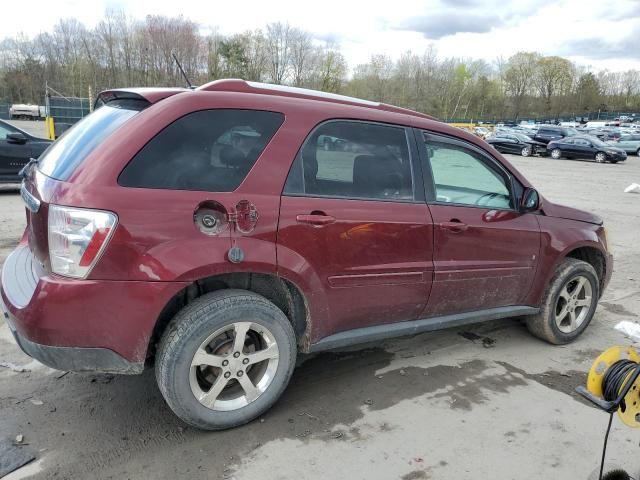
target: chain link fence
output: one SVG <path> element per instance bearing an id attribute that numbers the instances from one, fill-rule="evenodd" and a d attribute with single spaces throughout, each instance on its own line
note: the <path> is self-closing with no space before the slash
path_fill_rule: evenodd
<path id="1" fill-rule="evenodd" d="M 0 103 L 0 119 L 5 120 L 9 120 L 10 116 L 9 110 L 11 105 L 9 104 Z"/>
<path id="2" fill-rule="evenodd" d="M 57 138 L 74 124 L 79 121 L 90 113 L 90 98 L 74 97 L 48 96 L 48 115 L 53 119 L 55 132 L 55 137 Z"/>

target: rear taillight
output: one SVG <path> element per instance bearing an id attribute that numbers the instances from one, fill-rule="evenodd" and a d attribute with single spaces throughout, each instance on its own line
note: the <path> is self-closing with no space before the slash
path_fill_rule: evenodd
<path id="1" fill-rule="evenodd" d="M 107 244 L 115 229 L 117 222 L 117 215 L 111 212 L 54 205 L 50 205 L 48 219 L 48 234 L 49 254 L 52 271 L 57 274 L 77 278 L 86 278 Z"/>

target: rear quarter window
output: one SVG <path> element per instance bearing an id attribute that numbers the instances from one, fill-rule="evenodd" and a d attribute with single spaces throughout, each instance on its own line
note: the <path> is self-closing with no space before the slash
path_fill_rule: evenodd
<path id="1" fill-rule="evenodd" d="M 46 175 L 59 180 L 66 181 L 91 152 L 124 123 L 149 104 L 143 100 L 136 100 L 124 99 L 114 101 L 99 108 L 69 129 L 60 137 L 44 152 L 39 161 L 39 170 Z"/>
<path id="2" fill-rule="evenodd" d="M 227 192 L 235 190 L 244 179 L 284 120 L 283 113 L 266 111 L 225 109 L 193 112 L 175 121 L 166 127 L 145 145 L 120 174 L 118 182 L 121 186 L 143 188 Z"/>

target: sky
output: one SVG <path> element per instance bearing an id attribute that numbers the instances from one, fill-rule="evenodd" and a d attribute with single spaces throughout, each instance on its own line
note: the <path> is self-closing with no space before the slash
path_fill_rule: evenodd
<path id="1" fill-rule="evenodd" d="M 594 70 L 615 70 L 640 69 L 640 0 L 321 0 L 316 3 L 309 0 L 191 0 L 184 2 L 168 0 L 23 0 L 4 5 L 0 19 L 0 38 L 21 33 L 31 36 L 50 30 L 60 18 L 75 17 L 88 27 L 94 26 L 108 8 L 124 10 L 129 16 L 142 19 L 148 14 L 181 15 L 199 23 L 204 33 L 217 29 L 223 35 L 264 27 L 265 23 L 281 21 L 309 31 L 317 41 L 330 41 L 338 44 L 351 67 L 367 62 L 372 54 L 383 53 L 396 59 L 407 49 L 419 54 L 432 45 L 440 57 L 457 57 L 483 59 L 492 62 L 499 57 L 507 58 L 518 51 L 536 51 L 546 55 L 560 55 Z"/>

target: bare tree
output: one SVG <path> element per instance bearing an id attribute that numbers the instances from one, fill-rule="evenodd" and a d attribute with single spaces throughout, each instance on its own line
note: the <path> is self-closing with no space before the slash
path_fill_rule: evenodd
<path id="1" fill-rule="evenodd" d="M 310 68 L 314 47 L 309 33 L 299 29 L 291 29 L 290 36 L 291 38 L 290 57 L 293 85 L 299 87 L 304 84 L 310 72 Z"/>
<path id="2" fill-rule="evenodd" d="M 283 84 L 288 77 L 291 60 L 291 52 L 292 28 L 288 24 L 278 23 L 272 23 L 267 25 L 266 42 L 268 57 L 267 61 L 269 78 L 274 84 Z"/>
<path id="3" fill-rule="evenodd" d="M 552 101 L 553 97 L 561 93 L 565 93 L 569 92 L 573 84 L 574 74 L 574 68 L 570 61 L 563 58 L 555 56 L 543 57 L 538 60 L 535 71 L 534 83 L 540 95 L 545 103 L 545 109 L 547 114 L 552 113 Z"/>
<path id="4" fill-rule="evenodd" d="M 525 97 L 531 91 L 534 76 L 540 55 L 533 52 L 520 52 L 509 58 L 504 77 L 506 89 L 513 99 L 514 109 L 514 115 L 516 119 L 519 118 Z"/>

